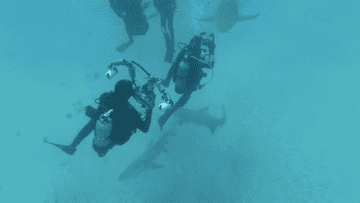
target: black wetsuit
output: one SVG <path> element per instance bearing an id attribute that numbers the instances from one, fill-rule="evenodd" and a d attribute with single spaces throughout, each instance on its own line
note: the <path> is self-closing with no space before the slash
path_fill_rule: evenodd
<path id="1" fill-rule="evenodd" d="M 199 58 L 201 53 L 200 45 L 201 39 L 199 36 L 194 36 L 190 43 L 190 47 L 184 47 L 182 51 L 177 56 L 168 73 L 165 83 L 168 83 L 172 77 L 174 83 L 177 83 L 177 80 L 182 78 L 186 80 L 186 83 L 182 85 L 181 89 L 176 87 L 175 90 L 178 94 L 183 94 L 186 92 L 192 92 L 197 90 L 197 87 L 202 79 L 203 73 L 202 69 L 203 67 L 199 61 L 191 57 Z M 188 70 L 186 75 L 181 76 L 179 69 L 180 64 L 184 59 L 187 54 Z"/>
<path id="2" fill-rule="evenodd" d="M 138 35 L 145 35 L 149 28 L 149 25 L 147 20 L 143 13 L 145 11 L 144 10 L 141 4 L 143 0 L 110 0 L 110 5 L 112 9 L 118 16 L 124 20 L 125 26 L 128 33 L 135 36 Z"/>
<path id="3" fill-rule="evenodd" d="M 111 134 L 108 139 L 111 141 L 110 144 L 112 146 L 100 147 L 93 145 L 93 146 L 96 151 L 106 151 L 110 149 L 115 145 L 122 145 L 127 142 L 130 138 L 136 131 L 137 128 L 142 125 L 143 121 L 140 115 L 136 109 L 128 102 L 124 103 L 127 104 L 122 106 L 118 105 L 113 97 L 114 92 L 105 92 L 100 97 L 99 107 L 97 108 L 97 112 L 95 116 L 98 118 L 101 114 L 106 112 L 111 109 L 114 109 L 113 113 L 109 116 L 112 120 L 113 125 L 112 129 Z"/>
<path id="4" fill-rule="evenodd" d="M 163 34 L 164 34 L 167 51 L 165 55 L 165 62 L 167 62 L 172 63 L 173 59 L 173 55 L 175 51 L 174 44 L 175 43 L 174 38 L 174 29 L 173 25 L 174 13 L 176 9 L 177 6 L 175 0 L 153 0 L 154 7 L 155 7 L 160 14 L 161 18 L 161 26 Z"/>
<path id="5" fill-rule="evenodd" d="M 175 92 L 182 95 L 179 100 L 175 103 L 174 107 L 167 109 L 163 115 L 159 117 L 158 121 L 161 129 L 162 129 L 165 124 L 172 114 L 182 107 L 187 103 L 191 96 L 192 92 L 197 90 L 201 80 L 203 76 L 203 72 L 202 68 L 208 67 L 200 63 L 200 61 L 194 58 L 200 58 L 201 53 L 201 49 L 200 49 L 202 37 L 200 36 L 194 36 L 191 40 L 189 46 L 183 48 L 172 65 L 165 80 L 163 82 L 164 86 L 168 86 L 168 85 L 172 77 L 175 84 Z M 187 67 L 179 67 L 180 63 L 186 59 Z M 182 74 L 183 71 L 186 74 Z"/>
<path id="6" fill-rule="evenodd" d="M 172 14 L 175 10 L 177 6 L 175 0 L 153 0 L 154 7 L 161 13 L 166 15 L 167 16 L 172 15 Z"/>

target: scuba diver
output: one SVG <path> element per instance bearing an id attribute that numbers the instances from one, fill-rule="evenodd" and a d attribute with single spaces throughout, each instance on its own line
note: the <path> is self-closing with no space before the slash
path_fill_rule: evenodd
<path id="1" fill-rule="evenodd" d="M 203 85 L 200 84 L 201 78 L 208 76 L 203 72 L 202 68 L 213 69 L 215 62 L 215 56 L 214 52 L 215 48 L 215 43 L 214 34 L 210 34 L 208 39 L 204 38 L 205 32 L 202 32 L 199 36 L 195 36 L 191 39 L 190 44 L 185 46 L 178 55 L 176 59 L 172 65 L 167 75 L 166 79 L 162 80 L 163 87 L 169 87 L 170 79 L 172 78 L 175 85 L 175 92 L 182 95 L 174 107 L 168 108 L 164 114 L 159 117 L 158 121 L 161 129 L 162 129 L 166 122 L 174 112 L 181 107 L 185 105 L 190 98 L 191 94 L 198 89 L 202 89 L 207 83 Z"/>
<path id="2" fill-rule="evenodd" d="M 95 135 L 93 141 L 93 149 L 97 152 L 99 157 L 105 156 L 109 150 L 113 148 L 116 145 L 124 145 L 136 131 L 136 129 L 140 129 L 142 132 L 147 133 L 150 127 L 152 112 L 155 105 L 155 100 L 156 96 L 153 90 L 156 87 L 162 95 L 161 98 L 165 101 L 158 106 L 160 110 L 174 105 L 170 97 L 165 91 L 160 79 L 153 77 L 140 65 L 133 61 L 129 62 L 124 59 L 121 59 L 112 63 L 108 66 L 109 70 L 106 74 L 107 79 L 111 79 L 118 73 L 117 66 L 125 66 L 128 68 L 131 81 L 124 79 L 121 80 L 116 83 L 114 92 L 112 91 L 104 93 L 97 99 L 94 101 L 99 105 L 97 109 L 95 109 L 91 106 L 86 106 L 86 114 L 91 120 L 84 126 L 70 145 L 64 145 L 48 142 L 46 137 L 44 138 L 44 142 L 55 146 L 61 149 L 67 154 L 72 155 L 75 153 L 77 147 L 83 139 L 89 135 L 93 130 Z M 135 76 L 136 77 L 134 64 L 140 68 L 149 76 L 147 82 L 142 86 L 136 84 Z M 146 108 L 146 112 L 143 119 L 138 112 L 128 101 L 131 96 L 140 104 L 142 108 Z"/>
<path id="3" fill-rule="evenodd" d="M 80 131 L 77 136 L 70 145 L 64 145 L 48 142 L 46 138 L 44 140 L 45 143 L 51 144 L 61 149 L 67 154 L 72 155 L 75 153 L 77 147 L 83 139 L 89 135 L 93 130 L 95 135 L 93 141 L 93 148 L 97 153 L 99 157 L 105 156 L 109 150 L 113 148 L 116 145 L 124 145 L 136 131 L 138 129 L 145 133 L 149 132 L 153 108 L 155 105 L 153 100 L 147 103 L 145 119 L 143 120 L 138 112 L 128 101 L 131 96 L 136 97 L 136 90 L 134 90 L 134 83 L 128 80 L 124 79 L 116 83 L 114 92 L 112 91 L 104 93 L 96 100 L 99 105 L 97 110 L 90 106 L 86 106 L 86 115 L 91 119 Z M 152 91 L 152 98 L 155 99 L 154 93 Z"/>
<path id="4" fill-rule="evenodd" d="M 132 77 L 132 81 L 124 79 L 117 82 L 115 86 L 115 91 L 103 93 L 95 102 L 99 104 L 97 110 L 90 106 L 86 106 L 86 115 L 91 119 L 80 131 L 74 140 L 70 145 L 64 145 L 48 142 L 46 138 L 44 140 L 45 143 L 51 144 L 59 148 L 69 155 L 73 155 L 81 141 L 93 131 L 94 131 L 95 136 L 93 140 L 93 149 L 97 152 L 99 157 L 103 157 L 111 149 L 116 145 L 124 145 L 136 131 L 138 129 L 145 133 L 149 131 L 152 113 L 152 111 L 155 105 L 154 101 L 156 96 L 153 91 L 154 87 L 153 80 L 150 80 L 145 84 L 141 88 L 135 85 L 135 76 L 134 67 L 128 61 L 123 60 L 112 63 L 109 66 L 110 72 L 115 70 L 114 66 L 120 65 L 124 65 L 128 67 Z M 143 120 L 138 112 L 128 101 L 130 97 L 134 97 L 134 99 L 142 104 L 142 107 L 146 108 L 145 116 Z M 109 71 L 107 75 L 110 80 L 114 75 L 109 75 Z"/>
<path id="5" fill-rule="evenodd" d="M 118 17 L 123 19 L 129 39 L 130 40 L 126 42 L 117 47 L 116 50 L 120 52 L 124 52 L 128 47 L 134 43 L 133 36 L 145 35 L 149 28 L 148 18 L 144 15 L 144 11 L 149 7 L 151 2 L 145 2 L 142 6 L 142 0 L 109 0 L 110 5 L 112 9 L 117 15 Z"/>
<path id="6" fill-rule="evenodd" d="M 161 28 L 164 35 L 167 49 L 167 51 L 164 62 L 165 61 L 166 62 L 172 63 L 173 57 L 174 51 L 175 53 L 174 44 L 174 30 L 173 25 L 174 13 L 176 9 L 177 5 L 175 0 L 153 0 L 154 7 L 155 7 L 160 14 L 161 22 Z"/>

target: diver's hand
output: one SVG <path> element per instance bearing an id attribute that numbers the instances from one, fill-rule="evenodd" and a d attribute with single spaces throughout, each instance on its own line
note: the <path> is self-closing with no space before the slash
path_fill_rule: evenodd
<path id="1" fill-rule="evenodd" d="M 147 111 L 150 110 L 152 110 L 155 106 L 155 102 L 153 101 L 149 103 L 146 107 Z"/>
<path id="2" fill-rule="evenodd" d="M 132 63 L 122 58 L 118 59 L 117 61 L 113 62 L 109 65 L 109 68 L 115 66 L 128 66 L 126 67 L 131 66 L 133 66 Z"/>
<path id="3" fill-rule="evenodd" d="M 149 103 L 147 108 L 149 109 L 153 109 L 155 106 L 155 100 L 156 96 L 154 92 L 152 90 L 152 98 L 151 96 L 152 99 Z"/>
<path id="4" fill-rule="evenodd" d="M 122 44 L 117 47 L 116 50 L 117 51 L 121 53 L 125 51 L 130 45 L 132 45 L 133 42 L 130 40 L 129 41 Z"/>
<path id="5" fill-rule="evenodd" d="M 146 110 L 147 112 L 152 111 L 155 106 L 155 103 L 154 102 L 150 103 L 150 104 L 146 106 Z"/>
<path id="6" fill-rule="evenodd" d="M 161 103 L 159 106 L 159 110 L 165 109 L 169 104 L 167 103 Z"/>

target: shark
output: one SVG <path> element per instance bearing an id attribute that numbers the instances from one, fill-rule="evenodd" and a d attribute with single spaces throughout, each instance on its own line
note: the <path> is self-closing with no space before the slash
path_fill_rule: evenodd
<path id="1" fill-rule="evenodd" d="M 121 173 L 118 179 L 120 181 L 131 178 L 134 178 L 141 174 L 142 172 L 156 170 L 165 167 L 165 165 L 161 165 L 157 164 L 154 162 L 156 159 L 162 152 L 167 153 L 170 151 L 164 146 L 170 142 L 166 139 L 170 136 L 175 136 L 174 132 L 175 131 L 171 130 L 170 131 L 164 134 L 155 144 L 153 140 L 152 139 L 148 146 L 146 151 L 137 159 L 132 163 L 131 162 L 130 166 Z"/>
<path id="2" fill-rule="evenodd" d="M 221 0 L 221 1 L 214 15 L 211 16 L 206 18 L 198 19 L 198 21 L 208 22 L 211 21 L 216 21 L 217 27 L 222 33 L 226 33 L 227 32 L 233 28 L 237 22 L 240 22 L 252 20 L 256 18 L 260 15 L 260 13 L 253 15 L 242 15 L 238 13 L 239 11 L 239 4 L 237 0 Z"/>
<path id="3" fill-rule="evenodd" d="M 208 112 L 209 107 L 208 106 L 197 110 L 193 110 L 185 108 L 180 108 L 174 113 L 174 117 L 176 117 L 179 125 L 181 126 L 185 123 L 192 123 L 196 125 L 203 126 L 205 126 L 209 128 L 212 134 L 214 133 L 217 128 L 217 127 L 222 126 L 225 124 L 226 120 L 226 114 L 224 106 L 222 105 L 223 114 L 223 118 L 218 118 L 211 116 Z"/>

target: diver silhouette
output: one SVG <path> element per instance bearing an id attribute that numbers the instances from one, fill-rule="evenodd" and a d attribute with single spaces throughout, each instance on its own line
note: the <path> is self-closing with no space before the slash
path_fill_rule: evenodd
<path id="1" fill-rule="evenodd" d="M 182 107 L 187 103 L 190 98 L 192 93 L 198 89 L 200 89 L 205 85 L 199 85 L 202 78 L 208 76 L 203 72 L 202 68 L 212 69 L 215 63 L 214 53 L 215 45 L 214 35 L 212 34 L 208 35 L 213 39 L 206 39 L 202 37 L 207 33 L 203 32 L 199 36 L 195 35 L 191 40 L 189 45 L 185 46 L 182 50 L 178 55 L 171 67 L 167 75 L 166 79 L 162 80 L 163 86 L 168 87 L 171 79 L 172 78 L 175 85 L 175 92 L 182 95 L 172 108 L 167 109 L 163 115 L 159 117 L 158 122 L 161 130 L 165 124 L 172 114 Z"/>
<path id="2" fill-rule="evenodd" d="M 173 57 L 174 51 L 175 53 L 174 44 L 174 30 L 173 25 L 174 13 L 176 9 L 177 5 L 175 0 L 153 0 L 154 7 L 157 9 L 160 14 L 161 22 L 161 29 L 163 34 L 164 34 L 166 45 L 167 50 L 164 61 L 167 62 L 172 63 Z"/>
<path id="3" fill-rule="evenodd" d="M 122 44 L 115 49 L 120 52 L 124 52 L 128 47 L 134 43 L 133 36 L 145 35 L 149 28 L 148 18 L 144 14 L 144 10 L 150 6 L 150 2 L 145 2 L 142 6 L 142 0 L 109 0 L 112 10 L 116 13 L 118 17 L 123 19 L 129 39 L 128 41 Z"/>
<path id="4" fill-rule="evenodd" d="M 93 142 L 93 148 L 97 153 L 99 157 L 103 157 L 111 149 L 116 145 L 124 145 L 136 131 L 138 129 L 145 133 L 147 133 L 150 127 L 152 111 L 155 104 L 153 103 L 149 104 L 146 108 L 145 122 L 141 117 L 137 110 L 128 102 L 129 98 L 134 95 L 133 83 L 128 80 L 124 79 L 117 82 L 115 86 L 115 91 L 106 92 L 101 95 L 99 99 L 99 105 L 97 110 L 90 106 L 86 106 L 86 115 L 90 117 L 91 119 L 80 131 L 76 137 L 70 145 L 64 145 L 48 142 L 46 137 L 44 138 L 44 142 L 55 146 L 61 149 L 67 154 L 72 155 L 75 153 L 77 147 L 84 138 L 88 136 L 91 132 L 95 130 L 95 136 Z M 111 121 L 111 129 L 104 129 L 99 121 L 105 117 L 108 116 Z M 108 130 L 109 134 L 104 133 Z M 97 129 L 98 127 L 103 129 Z"/>

